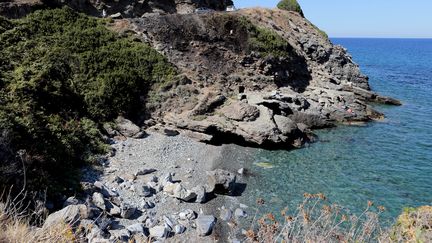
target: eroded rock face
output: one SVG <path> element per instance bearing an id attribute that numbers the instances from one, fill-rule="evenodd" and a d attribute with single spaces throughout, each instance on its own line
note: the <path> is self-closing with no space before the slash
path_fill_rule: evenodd
<path id="1" fill-rule="evenodd" d="M 254 9 L 247 9 L 232 13 L 219 13 L 199 15 L 179 15 L 149 16 L 129 21 L 130 27 L 145 41 L 162 53 L 184 73 L 191 82 L 171 85 L 169 89 L 155 91 L 164 102 L 157 104 L 158 108 L 152 115 L 155 119 L 199 140 L 213 143 L 232 142 L 272 148 L 276 146 L 284 148 L 301 147 L 304 143 L 314 139 L 311 129 L 330 127 L 341 122 L 366 121 L 382 117 L 367 105 L 369 101 L 397 104 L 393 99 L 382 97 L 371 91 L 368 82 L 368 77 L 362 74 L 358 66 L 343 47 L 333 45 L 316 27 L 296 13 L 276 10 Z M 241 21 L 245 17 L 254 25 L 277 34 L 286 41 L 285 56 L 276 56 L 250 51 L 250 34 Z"/>

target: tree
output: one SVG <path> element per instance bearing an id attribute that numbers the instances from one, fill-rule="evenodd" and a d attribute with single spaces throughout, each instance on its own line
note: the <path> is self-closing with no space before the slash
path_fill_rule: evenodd
<path id="1" fill-rule="evenodd" d="M 290 11 L 294 11 L 299 13 L 303 18 L 304 16 L 303 12 L 301 8 L 301 7 L 297 1 L 298 0 L 282 0 L 278 3 L 277 7 L 282 10 Z"/>

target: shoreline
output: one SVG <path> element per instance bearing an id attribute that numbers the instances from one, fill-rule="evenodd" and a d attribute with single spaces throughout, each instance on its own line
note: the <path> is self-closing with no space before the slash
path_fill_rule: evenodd
<path id="1" fill-rule="evenodd" d="M 240 232 L 241 226 L 231 227 L 229 221 L 234 220 L 234 212 L 237 208 L 241 208 L 248 214 L 252 214 L 241 201 L 242 195 L 247 189 L 243 175 L 236 173 L 241 167 L 240 161 L 245 161 L 248 155 L 245 150 L 240 157 L 238 151 L 241 147 L 237 145 L 224 145 L 218 146 L 201 143 L 181 134 L 176 136 L 168 136 L 155 132 L 148 132 L 148 136 L 140 139 L 128 138 L 124 140 L 117 140 L 112 146 L 115 150 L 115 154 L 107 160 L 99 176 L 92 170 L 84 171 L 83 182 L 96 184 L 100 182 L 112 191 L 117 193 L 122 204 L 132 205 L 141 212 L 130 219 L 115 218 L 116 230 L 128 227 L 140 221 L 144 215 L 150 219 L 151 223 L 143 222 L 149 228 L 159 225 L 163 222 L 165 217 L 175 220 L 177 213 L 190 209 L 199 215 L 212 215 L 217 218 L 213 233 L 206 238 L 217 240 L 222 239 L 226 240 L 233 239 L 233 235 Z M 165 176 L 171 173 L 173 182 L 178 183 L 188 189 L 201 185 L 207 186 L 208 180 L 207 171 L 212 171 L 217 169 L 223 169 L 237 175 L 236 190 L 233 196 L 216 193 L 206 193 L 208 197 L 204 203 L 188 203 L 168 195 L 162 189 L 158 193 L 158 188 L 150 197 L 144 197 L 137 192 L 136 188 L 145 185 L 151 185 L 155 180 L 158 187 Z M 185 225 L 186 231 L 182 234 L 176 234 L 168 239 L 176 242 L 180 239 L 187 239 L 204 240 L 196 233 L 194 222 L 189 222 Z M 232 216 L 227 220 L 221 220 L 220 215 L 223 207 L 230 209 Z M 153 171 L 147 174 L 134 176 L 144 170 Z M 124 183 L 115 182 L 119 178 L 123 179 Z M 150 203 L 151 207 L 147 208 L 146 202 Z"/>

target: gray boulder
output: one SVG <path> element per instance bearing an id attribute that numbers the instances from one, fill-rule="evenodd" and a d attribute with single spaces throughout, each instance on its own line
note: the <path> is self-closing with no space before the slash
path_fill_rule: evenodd
<path id="1" fill-rule="evenodd" d="M 97 207 L 104 211 L 106 210 L 106 207 L 104 198 L 102 194 L 98 192 L 94 192 L 96 193 L 93 193 L 92 197 L 92 201 L 96 207 Z"/>
<path id="2" fill-rule="evenodd" d="M 140 138 L 144 136 L 145 135 L 141 130 L 139 127 L 129 120 L 124 118 L 124 117 L 119 116 L 115 121 L 117 130 L 123 135 L 127 137 L 138 138 Z"/>
<path id="3" fill-rule="evenodd" d="M 164 192 L 166 192 L 169 196 L 174 197 L 180 200 L 188 202 L 196 199 L 197 195 L 195 192 L 188 190 L 180 183 L 172 183 L 168 182 L 164 187 Z"/>
<path id="4" fill-rule="evenodd" d="M 210 215 L 199 215 L 199 216 L 196 221 L 197 231 L 200 237 L 201 236 L 206 236 L 210 235 L 216 223 L 216 219 L 214 216 Z"/>
<path id="5" fill-rule="evenodd" d="M 43 225 L 43 228 L 47 228 L 52 227 L 59 224 L 65 223 L 70 225 L 75 226 L 79 224 L 81 219 L 86 219 L 87 217 L 87 206 L 85 205 L 82 204 L 78 205 L 71 205 L 66 207 L 61 210 L 49 215 L 45 221 Z"/>
<path id="6" fill-rule="evenodd" d="M 213 192 L 217 186 L 220 186 L 224 189 L 231 193 L 235 190 L 236 180 L 236 175 L 230 172 L 221 169 L 217 169 L 213 171 L 207 171 L 209 191 Z"/>

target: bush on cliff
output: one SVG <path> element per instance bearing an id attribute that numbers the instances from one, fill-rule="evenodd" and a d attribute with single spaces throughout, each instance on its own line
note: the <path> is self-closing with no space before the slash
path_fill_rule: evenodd
<path id="1" fill-rule="evenodd" d="M 100 124 L 111 120 L 120 114 L 131 117 L 143 110 L 146 94 L 152 85 L 171 79 L 176 73 L 174 67 L 162 56 L 145 44 L 117 34 L 107 29 L 105 20 L 100 20 L 79 14 L 67 8 L 61 9 L 38 11 L 20 20 L 10 21 L 0 17 L 0 150 L 0 188 L 12 184 L 21 186 L 25 168 L 28 190 L 40 190 L 46 188 L 51 192 L 61 192 L 77 183 L 76 172 L 80 165 L 94 160 L 94 154 L 102 153 L 107 149 L 101 137 Z"/>
<path id="2" fill-rule="evenodd" d="M 297 1 L 298 0 L 282 0 L 278 3 L 277 7 L 282 10 L 290 11 L 294 11 L 299 13 L 300 15 L 304 17 L 304 15 L 300 5 Z"/>
<path id="3" fill-rule="evenodd" d="M 259 53 L 263 56 L 267 56 L 271 55 L 277 57 L 290 57 L 293 51 L 291 46 L 288 42 L 275 32 L 255 25 L 243 16 L 240 20 L 241 25 L 245 28 L 249 36 L 248 41 L 248 47 L 249 51 L 255 51 Z"/>

